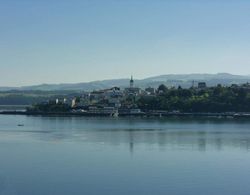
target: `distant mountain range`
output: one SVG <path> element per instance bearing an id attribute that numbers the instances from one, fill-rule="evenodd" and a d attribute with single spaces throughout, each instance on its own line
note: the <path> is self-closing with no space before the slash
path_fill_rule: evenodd
<path id="1" fill-rule="evenodd" d="M 170 74 L 151 77 L 139 80 L 135 80 L 135 86 L 143 88 L 148 87 L 157 87 L 161 84 L 165 84 L 167 86 L 181 86 L 184 88 L 190 87 L 194 84 L 195 86 L 199 82 L 205 81 L 208 86 L 214 86 L 218 84 L 227 85 L 236 84 L 240 84 L 250 82 L 250 75 L 234 75 L 226 73 L 219 73 L 217 74 Z M 89 91 L 102 89 L 109 88 L 115 86 L 119 87 L 124 88 L 129 86 L 129 79 L 111 79 L 113 80 L 108 80 L 88 82 L 83 83 L 67 84 L 68 83 L 62 84 L 44 84 L 31 86 L 17 87 L 0 87 L 0 91 L 17 90 L 25 91 L 26 90 L 30 90 L 53 91 L 63 90 L 80 91 Z"/>

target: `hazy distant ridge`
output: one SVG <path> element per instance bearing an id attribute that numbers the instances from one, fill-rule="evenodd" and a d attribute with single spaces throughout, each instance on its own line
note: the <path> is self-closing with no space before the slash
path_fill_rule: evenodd
<path id="1" fill-rule="evenodd" d="M 180 85 L 183 87 L 190 87 L 194 80 L 196 85 L 198 82 L 203 81 L 207 82 L 208 86 L 213 86 L 219 83 L 223 85 L 239 84 L 243 83 L 250 82 L 250 75 L 234 75 L 226 73 L 220 73 L 216 74 L 170 74 L 151 77 L 139 80 L 135 80 L 135 85 L 139 87 L 147 87 L 149 86 L 156 87 L 160 84 L 164 84 L 168 86 L 176 86 Z M 90 91 L 100 89 L 109 88 L 114 86 L 123 87 L 127 87 L 129 83 L 129 79 L 111 79 L 113 80 L 108 80 L 88 82 L 83 83 L 67 84 L 69 83 L 61 84 L 44 84 L 32 86 L 18 87 L 0 87 L 0 91 L 13 90 L 40 90 L 44 91 L 63 90 L 79 90 Z"/>

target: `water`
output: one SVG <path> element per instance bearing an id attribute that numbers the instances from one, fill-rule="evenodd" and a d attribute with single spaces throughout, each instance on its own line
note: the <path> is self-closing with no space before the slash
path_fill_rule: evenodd
<path id="1" fill-rule="evenodd" d="M 0 116 L 0 195 L 7 195 L 84 195 L 104 195 L 134 195 L 197 194 L 202 195 L 221 194 L 249 194 L 250 190 L 250 121 L 242 120 L 224 119 L 151 119 L 129 118 L 94 118 L 72 117 L 42 117 L 20 116 Z M 25 124 L 19 127 L 18 124 Z"/>

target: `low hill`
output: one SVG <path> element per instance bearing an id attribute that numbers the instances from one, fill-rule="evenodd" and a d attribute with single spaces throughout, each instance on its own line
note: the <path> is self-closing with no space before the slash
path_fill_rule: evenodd
<path id="1" fill-rule="evenodd" d="M 193 83 L 197 86 L 197 83 L 202 81 L 206 82 L 208 86 L 214 86 L 218 84 L 227 85 L 236 84 L 240 84 L 250 82 L 250 76 L 242 75 L 234 75 L 226 73 L 219 73 L 217 74 L 170 74 L 151 77 L 139 80 L 135 80 L 135 86 L 144 88 L 149 86 L 153 87 L 157 87 L 161 84 L 164 84 L 168 86 L 181 86 L 185 88 L 191 87 Z M 123 88 L 129 86 L 129 79 L 114 79 L 110 80 L 97 81 L 81 83 L 68 84 L 70 83 L 56 84 L 44 84 L 32 86 L 16 87 L 0 87 L 0 91 L 15 90 L 22 90 L 20 91 L 29 90 L 52 91 L 60 90 L 61 91 L 65 90 L 78 91 L 89 91 L 108 88 L 115 86 L 121 87 Z"/>

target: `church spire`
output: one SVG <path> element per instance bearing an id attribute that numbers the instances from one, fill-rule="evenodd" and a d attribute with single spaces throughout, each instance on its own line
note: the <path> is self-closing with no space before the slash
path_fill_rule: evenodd
<path id="1" fill-rule="evenodd" d="M 131 74 L 130 84 L 130 88 L 133 88 L 134 87 L 134 83 L 133 76 Z"/>

